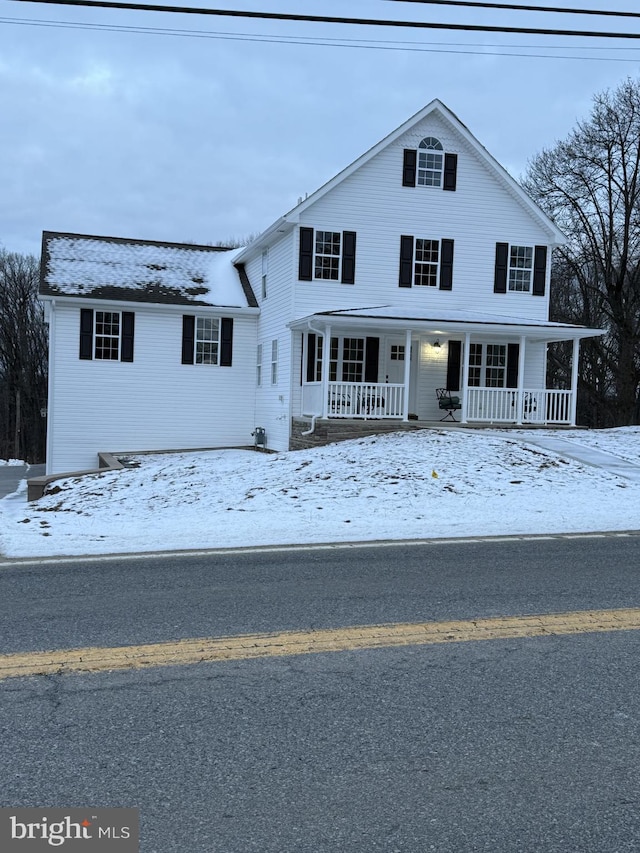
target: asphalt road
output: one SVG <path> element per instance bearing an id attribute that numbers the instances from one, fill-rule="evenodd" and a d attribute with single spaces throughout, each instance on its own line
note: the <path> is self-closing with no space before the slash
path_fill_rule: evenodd
<path id="1" fill-rule="evenodd" d="M 55 675 L 0 682 L 0 805 L 140 806 L 143 850 L 161 853 L 323 853 L 327 851 L 546 853 L 623 853 L 640 850 L 639 632 L 486 641 L 275 658 L 91 675 Z M 319 550 L 32 565 L 0 568 L 0 620 L 3 652 L 96 645 L 119 645 L 212 635 L 640 606 L 640 536 L 629 536 Z"/>

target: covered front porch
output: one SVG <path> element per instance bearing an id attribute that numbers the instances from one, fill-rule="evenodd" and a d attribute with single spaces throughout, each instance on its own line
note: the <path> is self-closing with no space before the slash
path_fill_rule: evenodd
<path id="1" fill-rule="evenodd" d="M 300 334 L 302 368 L 299 396 L 294 398 L 293 415 L 311 418 L 314 424 L 319 419 L 444 422 L 465 424 L 544 425 L 575 425 L 580 338 L 601 334 L 600 330 L 546 322 L 453 311 L 442 317 L 415 316 L 402 318 L 391 305 L 317 314 L 291 324 Z M 566 388 L 546 388 L 547 344 L 562 340 L 572 340 L 571 385 Z M 438 389 L 456 401 L 450 409 L 439 404 Z"/>

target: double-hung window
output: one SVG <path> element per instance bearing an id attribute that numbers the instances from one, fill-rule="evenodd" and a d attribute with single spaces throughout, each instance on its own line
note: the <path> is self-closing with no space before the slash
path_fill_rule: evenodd
<path id="1" fill-rule="evenodd" d="M 278 339 L 273 339 L 271 346 L 271 385 L 277 385 L 278 381 Z"/>
<path id="2" fill-rule="evenodd" d="M 133 362 L 134 338 L 134 323 L 135 317 L 133 312 L 126 312 L 85 309 L 80 310 L 80 340 L 79 357 L 83 360 L 97 360 Z"/>
<path id="3" fill-rule="evenodd" d="M 440 141 L 434 137 L 427 137 L 421 141 L 418 147 L 418 157 L 417 184 L 420 186 L 426 186 L 441 187 L 442 183 L 444 154 L 443 146 Z"/>
<path id="4" fill-rule="evenodd" d="M 95 346 L 94 355 L 95 359 L 114 360 L 119 360 L 120 348 L 120 312 L 95 311 Z"/>
<path id="5" fill-rule="evenodd" d="M 217 365 L 219 358 L 220 332 L 220 322 L 218 318 L 212 318 L 196 317 L 195 358 L 195 363 Z"/>
<path id="6" fill-rule="evenodd" d="M 183 315 L 182 320 L 182 364 L 187 364 L 227 366 L 232 366 L 233 342 L 233 318 L 226 317 Z"/>
<path id="7" fill-rule="evenodd" d="M 344 284 L 355 284 L 355 274 L 356 233 L 351 231 L 332 231 L 301 227 L 300 232 L 299 261 L 299 280 L 304 281 L 320 280 L 327 281 L 335 281 Z"/>
<path id="8" fill-rule="evenodd" d="M 438 240 L 422 239 L 416 239 L 415 244 L 415 256 L 414 279 L 413 283 L 417 286 L 428 286 L 437 287 L 438 283 L 439 261 L 440 248 Z"/>
<path id="9" fill-rule="evenodd" d="M 263 350 L 263 346 L 261 342 L 257 347 L 256 374 L 256 383 L 258 387 L 262 385 L 262 370 Z"/>
<path id="10" fill-rule="evenodd" d="M 494 292 L 504 294 L 508 292 L 519 293 L 530 293 L 535 296 L 545 296 L 547 269 L 547 247 L 543 245 L 537 246 L 505 243 L 496 243 L 494 278 Z"/>
<path id="11" fill-rule="evenodd" d="M 319 279 L 339 280 L 340 270 L 341 248 L 341 236 L 340 232 L 323 231 L 317 230 L 315 236 L 315 245 L 314 278 Z"/>
<path id="12" fill-rule="evenodd" d="M 506 387 L 507 348 L 505 344 L 490 344 L 470 343 L 468 384 L 472 387 Z"/>
<path id="13" fill-rule="evenodd" d="M 508 280 L 508 291 L 529 292 L 531 289 L 533 270 L 533 247 L 529 246 L 517 246 L 511 245 L 510 250 Z"/>
<path id="14" fill-rule="evenodd" d="M 403 156 L 402 185 L 406 187 L 431 187 L 449 191 L 455 191 L 457 182 L 457 170 L 458 156 L 454 153 L 445 153 L 443 144 L 440 140 L 429 135 L 420 141 L 417 148 L 404 149 Z"/>
<path id="15" fill-rule="evenodd" d="M 405 235 L 401 236 L 400 253 L 399 287 L 422 286 L 437 287 L 441 290 L 452 290 L 453 282 L 453 263 L 454 241 L 449 239 L 436 240 Z"/>

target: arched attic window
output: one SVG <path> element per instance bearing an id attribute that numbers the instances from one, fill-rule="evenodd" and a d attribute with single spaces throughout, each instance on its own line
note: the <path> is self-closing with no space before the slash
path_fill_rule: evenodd
<path id="1" fill-rule="evenodd" d="M 441 187 L 442 183 L 444 163 L 444 150 L 441 142 L 436 137 L 426 137 L 420 143 L 418 147 L 418 155 L 417 184 L 421 186 L 428 186 Z"/>

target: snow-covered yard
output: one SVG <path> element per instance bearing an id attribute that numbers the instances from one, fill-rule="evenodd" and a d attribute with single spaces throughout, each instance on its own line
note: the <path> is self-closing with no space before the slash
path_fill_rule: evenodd
<path id="1" fill-rule="evenodd" d="M 234 450 L 130 457 L 133 466 L 121 471 L 59 481 L 45 498 L 28 505 L 25 488 L 0 501 L 0 553 L 9 556 L 47 556 L 284 544 L 619 530 L 640 528 L 640 484 L 529 445 L 526 431 L 483 432 L 438 429 L 369 437 L 312 450 L 278 454 Z M 640 466 L 640 427 L 601 431 L 563 431 L 560 437 L 605 450 Z"/>

